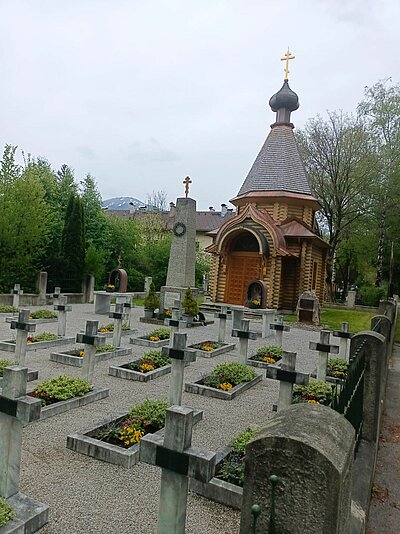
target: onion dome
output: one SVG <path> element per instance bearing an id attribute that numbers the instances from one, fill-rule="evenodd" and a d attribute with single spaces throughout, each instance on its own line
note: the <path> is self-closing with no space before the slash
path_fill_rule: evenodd
<path id="1" fill-rule="evenodd" d="M 297 110 L 299 107 L 299 99 L 297 94 L 293 91 L 290 88 L 287 80 L 285 80 L 281 89 L 270 98 L 269 103 L 272 110 L 277 113 L 279 109 L 286 108 L 291 112 Z"/>

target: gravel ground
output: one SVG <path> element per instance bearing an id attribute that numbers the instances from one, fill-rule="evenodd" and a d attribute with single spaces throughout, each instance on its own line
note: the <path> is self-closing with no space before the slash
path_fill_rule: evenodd
<path id="1" fill-rule="evenodd" d="M 118 534 L 132 530 L 144 534 L 156 532 L 156 527 L 160 482 L 160 468 L 140 463 L 129 470 L 74 453 L 66 448 L 66 436 L 76 431 L 83 431 L 129 409 L 134 404 L 147 398 L 158 399 L 168 398 L 169 374 L 146 383 L 119 379 L 108 375 L 108 366 L 125 363 L 131 358 L 126 356 L 99 363 L 95 371 L 95 385 L 110 387 L 110 394 L 108 398 L 48 419 L 30 424 L 24 430 L 20 491 L 50 506 L 49 523 L 41 530 L 42 534 Z M 194 429 L 192 445 L 217 451 L 228 444 L 232 437 L 249 425 L 261 425 L 272 416 L 272 404 L 277 401 L 278 383 L 267 378 L 232 401 L 224 401 L 184 392 L 183 405 L 204 410 L 203 419 Z M 190 493 L 188 499 L 186 533 L 228 534 L 239 531 L 239 512 Z M 320 339 L 318 331 L 293 327 L 289 333 L 284 332 L 284 349 L 297 352 L 297 369 L 304 372 L 311 372 L 316 366 L 316 353 L 308 350 L 308 342 Z M 39 381 L 63 374 L 80 376 L 81 369 L 49 361 L 50 353 L 58 348 L 27 352 L 27 366 L 39 370 Z M 93 305 L 74 305 L 67 319 L 67 335 L 74 335 L 85 326 L 85 320 L 98 319 L 100 324 L 109 323 L 108 317 L 95 315 Z M 238 359 L 238 343 L 237 350 L 209 359 L 199 358 L 184 371 L 187 382 L 197 380 L 218 363 Z M 218 319 L 215 324 L 186 330 L 189 344 L 218 337 Z M 138 330 L 138 335 L 144 335 L 155 327 L 138 321 L 143 312 L 139 307 L 132 312 L 132 327 Z M 259 347 L 273 342 L 273 338 L 259 339 L 249 342 L 249 355 Z M 133 356 L 140 357 L 147 348 L 129 344 L 129 336 L 122 338 L 122 346 L 133 347 Z M 0 321 L 0 339 L 10 339 L 10 325 Z M 50 331 L 57 333 L 57 322 L 38 326 L 36 332 Z M 249 329 L 261 331 L 261 322 L 254 320 Z M 226 342 L 239 341 L 229 336 L 232 323 L 228 322 Z M 4 359 L 7 353 L 0 351 L 0 359 Z M 38 382 L 33 382 L 27 385 L 31 389 Z"/>

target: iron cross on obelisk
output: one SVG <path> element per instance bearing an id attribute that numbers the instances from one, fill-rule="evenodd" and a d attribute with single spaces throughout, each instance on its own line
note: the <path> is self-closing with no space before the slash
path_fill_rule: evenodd
<path id="1" fill-rule="evenodd" d="M 295 59 L 295 56 L 289 51 L 289 47 L 286 53 L 281 59 L 281 61 L 285 61 L 286 62 L 284 72 L 285 70 L 285 76 L 284 81 L 288 81 L 289 69 L 289 62 L 291 59 Z"/>
<path id="2" fill-rule="evenodd" d="M 193 183 L 188 175 L 183 182 L 183 183 L 185 186 L 185 194 L 186 198 L 188 198 L 189 190 L 189 184 Z"/>

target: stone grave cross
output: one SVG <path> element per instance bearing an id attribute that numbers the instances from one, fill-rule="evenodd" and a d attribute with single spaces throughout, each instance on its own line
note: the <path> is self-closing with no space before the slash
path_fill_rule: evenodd
<path id="1" fill-rule="evenodd" d="M 58 295 L 57 302 L 54 306 L 54 310 L 58 312 L 58 335 L 63 337 L 66 336 L 66 328 L 67 312 L 72 311 L 72 306 L 67 304 L 67 297 L 64 295 Z M 58 289 L 60 288 L 55 288 Z"/>
<path id="2" fill-rule="evenodd" d="M 162 347 L 162 354 L 172 359 L 171 377 L 169 391 L 169 403 L 172 405 L 181 405 L 182 399 L 185 363 L 196 361 L 196 351 L 191 349 L 186 349 L 187 333 L 174 333 L 173 347 Z"/>
<path id="3" fill-rule="evenodd" d="M 34 332 L 36 328 L 36 325 L 29 322 L 30 310 L 28 309 L 21 309 L 18 316 L 18 320 L 12 320 L 10 328 L 17 330 L 16 335 L 16 342 L 15 351 L 16 361 L 19 365 L 24 366 L 26 354 L 28 333 L 30 332 Z"/>
<path id="4" fill-rule="evenodd" d="M 247 361 L 248 345 L 249 339 L 253 339 L 253 340 L 257 338 L 257 332 L 249 331 L 250 323 L 250 319 L 243 319 L 241 322 L 241 329 L 232 329 L 232 337 L 239 337 L 239 362 L 246 365 Z"/>
<path id="5" fill-rule="evenodd" d="M 283 351 L 283 355 L 278 365 L 269 365 L 266 370 L 266 378 L 280 380 L 279 397 L 277 409 L 278 411 L 291 405 L 293 394 L 293 384 L 306 385 L 309 383 L 309 375 L 301 372 L 296 372 L 296 353 L 294 352 Z"/>
<path id="6" fill-rule="evenodd" d="M 169 326 L 171 330 L 170 339 L 170 345 L 172 348 L 175 333 L 179 332 L 180 320 L 180 311 L 179 307 L 173 307 L 172 310 L 172 316 L 173 317 L 164 319 L 164 325 Z"/>
<path id="7" fill-rule="evenodd" d="M 276 311 L 273 309 L 264 309 L 266 310 L 261 310 L 262 316 L 262 338 L 266 338 L 271 336 L 272 335 L 271 326 L 275 317 Z"/>
<path id="8" fill-rule="evenodd" d="M 227 319 L 231 316 L 228 316 L 228 307 L 226 306 L 221 306 L 221 311 L 216 313 L 215 317 L 219 319 L 219 325 L 218 342 L 223 343 L 225 342 L 226 329 L 226 325 Z"/>
<path id="9" fill-rule="evenodd" d="M 342 322 L 341 329 L 340 331 L 334 331 L 333 334 L 334 337 L 339 337 L 339 356 L 347 361 L 348 345 L 348 341 L 352 338 L 354 334 L 349 331 L 349 322 Z"/>
<path id="10" fill-rule="evenodd" d="M 61 293 L 61 287 L 58 287 L 58 286 L 54 288 L 54 291 L 52 296 L 53 298 L 53 305 L 57 305 L 59 302 L 58 298 L 59 300 Z"/>
<path id="11" fill-rule="evenodd" d="M 282 315 L 278 315 L 274 323 L 270 325 L 270 329 L 275 331 L 275 344 L 278 346 L 283 347 L 283 332 L 289 332 L 290 328 L 289 327 L 284 325 L 283 322 L 283 317 Z"/>
<path id="12" fill-rule="evenodd" d="M 113 347 L 116 348 L 120 347 L 121 342 L 122 330 L 122 326 L 124 318 L 126 318 L 126 314 L 124 311 L 124 303 L 115 303 L 115 311 L 109 313 L 109 318 L 114 319 L 114 326 L 112 342 Z"/>
<path id="13" fill-rule="evenodd" d="M 103 336 L 97 335 L 98 329 L 98 321 L 87 320 L 86 323 L 85 333 L 78 333 L 76 337 L 76 342 L 84 344 L 84 350 L 82 370 L 82 377 L 91 383 L 93 379 L 96 351 L 96 347 L 105 344 L 105 337 Z"/>
<path id="14" fill-rule="evenodd" d="M 19 491 L 22 437 L 22 431 L 23 427 L 30 422 L 40 418 L 41 406 L 41 401 L 32 397 L 26 396 L 26 386 L 28 369 L 24 367 L 14 366 L 4 368 L 2 393 L 0 396 L 0 497 L 7 498 L 11 497 Z"/>
<path id="15" fill-rule="evenodd" d="M 309 342 L 309 348 L 312 350 L 317 350 L 319 354 L 318 364 L 317 369 L 317 379 L 320 380 L 325 381 L 326 377 L 328 359 L 329 353 L 338 354 L 339 350 L 339 347 L 334 345 L 330 345 L 330 330 L 321 330 L 320 335 L 320 343 L 313 342 Z"/>
<path id="16" fill-rule="evenodd" d="M 128 326 L 129 329 L 131 329 L 131 319 L 132 321 L 131 314 L 132 309 L 134 306 L 133 302 L 132 304 L 131 296 L 117 296 L 116 299 L 116 304 L 122 303 L 123 304 L 124 312 L 125 312 Z"/>
<path id="17" fill-rule="evenodd" d="M 23 290 L 20 289 L 20 284 L 14 284 L 14 288 L 12 290 L 11 288 L 11 293 L 13 296 L 13 304 L 12 304 L 14 308 L 18 308 L 19 306 L 19 298 L 22 293 L 23 295 Z"/>
<path id="18" fill-rule="evenodd" d="M 180 406 L 173 406 L 166 411 L 165 437 L 155 434 L 148 434 L 143 437 L 140 443 L 140 461 L 162 467 L 160 499 L 157 528 L 157 534 L 185 534 L 185 529 L 189 476 L 206 483 L 214 476 L 216 463 L 216 454 L 211 452 L 202 450 L 191 446 L 194 413 L 192 409 Z"/>
<path id="19" fill-rule="evenodd" d="M 232 316 L 232 328 L 237 330 L 241 328 L 241 323 L 244 318 L 244 313 L 245 309 L 244 306 L 231 306 Z"/>

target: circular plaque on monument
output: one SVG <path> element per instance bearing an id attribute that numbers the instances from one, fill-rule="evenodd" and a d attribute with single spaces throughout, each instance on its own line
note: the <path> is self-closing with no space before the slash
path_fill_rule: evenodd
<path id="1" fill-rule="evenodd" d="M 173 231 L 174 235 L 179 237 L 184 235 L 186 232 L 186 226 L 185 224 L 181 222 L 177 222 L 173 227 Z"/>

